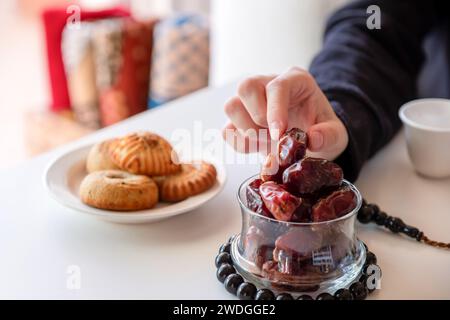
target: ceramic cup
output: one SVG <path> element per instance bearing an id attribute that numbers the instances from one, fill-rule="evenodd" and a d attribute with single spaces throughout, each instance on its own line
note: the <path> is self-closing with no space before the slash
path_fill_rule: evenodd
<path id="1" fill-rule="evenodd" d="M 407 103 L 402 106 L 399 111 L 399 115 L 405 126 L 405 134 L 409 156 L 416 171 L 420 174 L 428 177 L 437 178 L 450 177 L 450 100 L 444 99 L 418 99 Z"/>

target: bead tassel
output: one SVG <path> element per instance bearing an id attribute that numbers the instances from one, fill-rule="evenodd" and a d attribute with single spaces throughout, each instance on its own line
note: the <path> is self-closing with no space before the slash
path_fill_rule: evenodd
<path id="1" fill-rule="evenodd" d="M 441 242 L 432 240 L 425 236 L 424 233 L 417 228 L 407 225 L 399 218 L 390 216 L 385 213 L 386 212 L 381 211 L 377 205 L 368 203 L 363 199 L 363 204 L 360 209 L 357 217 L 359 222 L 366 224 L 370 222 L 373 222 L 388 229 L 394 233 L 401 233 L 405 235 L 418 241 L 437 248 L 450 249 L 450 243 Z"/>

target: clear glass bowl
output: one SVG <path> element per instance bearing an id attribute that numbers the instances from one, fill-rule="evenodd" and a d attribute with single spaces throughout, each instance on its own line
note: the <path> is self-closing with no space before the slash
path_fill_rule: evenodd
<path id="1" fill-rule="evenodd" d="M 246 186 L 258 176 L 253 176 L 242 183 L 238 191 L 238 199 L 242 214 L 242 226 L 241 233 L 235 236 L 232 242 L 231 253 L 235 267 L 242 276 L 259 287 L 269 288 L 277 292 L 289 292 L 294 293 L 307 292 L 313 295 L 315 291 L 333 293 L 338 289 L 349 286 L 360 274 L 365 260 L 365 251 L 363 243 L 356 238 L 355 231 L 355 219 L 362 202 L 362 197 L 354 185 L 344 179 L 343 183 L 351 188 L 357 196 L 357 205 L 355 209 L 344 216 L 330 221 L 311 223 L 299 223 L 278 221 L 258 214 L 247 207 L 246 194 Z"/>

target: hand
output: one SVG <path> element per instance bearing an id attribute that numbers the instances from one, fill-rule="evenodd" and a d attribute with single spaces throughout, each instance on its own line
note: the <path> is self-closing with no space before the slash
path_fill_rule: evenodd
<path id="1" fill-rule="evenodd" d="M 332 161 L 344 151 L 348 143 L 348 134 L 344 125 L 336 115 L 329 102 L 313 78 L 308 72 L 297 67 L 293 67 L 283 74 L 276 76 L 257 76 L 246 79 L 239 85 L 238 95 L 232 98 L 224 105 L 224 109 L 230 121 L 223 130 L 224 138 L 229 130 L 240 140 L 240 143 L 234 139 L 226 139 L 238 152 L 251 152 L 256 150 L 250 150 L 249 146 L 256 141 L 258 148 L 266 144 L 270 145 L 271 139 L 276 141 L 288 128 L 297 127 L 307 132 L 309 140 L 308 147 L 309 151 Z M 255 139 L 255 135 L 249 136 L 248 132 L 266 128 L 270 128 L 268 133 Z"/>

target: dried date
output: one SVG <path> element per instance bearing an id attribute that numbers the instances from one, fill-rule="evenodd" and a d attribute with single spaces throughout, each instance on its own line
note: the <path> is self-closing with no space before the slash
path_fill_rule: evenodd
<path id="1" fill-rule="evenodd" d="M 285 133 L 280 139 L 278 145 L 278 149 L 279 161 L 280 167 L 285 168 L 304 157 L 306 152 L 307 146 L 307 134 L 303 131 L 297 128 L 292 128 Z"/>
<path id="2" fill-rule="evenodd" d="M 265 205 L 271 213 L 277 220 L 284 221 L 289 221 L 297 208 L 300 206 L 302 201 L 301 198 L 295 196 L 288 192 L 283 186 L 276 183 L 272 181 L 268 181 L 260 185 L 259 189 L 261 197 Z"/>
<path id="3" fill-rule="evenodd" d="M 273 264 L 266 264 L 266 268 L 265 271 L 273 276 L 281 276 L 285 275 L 292 276 L 297 276 L 305 273 L 305 267 L 311 263 L 312 252 L 320 248 L 322 240 L 321 235 L 318 233 L 306 228 L 299 229 L 293 229 L 278 237 L 275 243 L 275 248 L 273 251 Z"/>
<path id="4" fill-rule="evenodd" d="M 249 261 L 253 261 L 260 269 L 262 267 L 263 263 L 271 259 L 274 246 L 269 244 L 271 243 L 273 244 L 272 240 L 268 239 L 265 234 L 262 230 L 255 226 L 250 226 L 243 240 L 244 255 Z"/>
<path id="5" fill-rule="evenodd" d="M 294 257 L 298 259 L 302 259 L 306 258 L 311 257 L 313 251 L 320 249 L 322 245 L 322 237 L 320 233 L 306 227 L 300 227 L 295 229 L 294 229 L 277 238 L 275 242 L 275 246 L 278 253 L 278 257 L 274 257 L 276 261 L 280 261 L 280 252 L 287 256 Z"/>
<path id="6" fill-rule="evenodd" d="M 342 169 L 335 163 L 323 159 L 308 157 L 295 163 L 287 168 L 283 173 L 283 182 L 287 187 L 289 191 L 297 195 L 310 194 L 317 192 L 323 188 L 337 186 L 341 184 L 343 177 Z"/>
<path id="7" fill-rule="evenodd" d="M 257 213 L 270 218 L 274 218 L 270 212 L 265 205 L 261 197 L 259 189 L 260 185 L 264 182 L 260 179 L 254 179 L 246 188 L 246 193 L 247 207 L 251 210 Z"/>
<path id="8" fill-rule="evenodd" d="M 298 208 L 297 208 L 292 216 L 290 221 L 293 222 L 302 223 L 306 223 L 311 222 L 311 216 L 312 208 L 315 203 L 315 199 L 314 198 L 302 197 L 302 202 Z"/>
<path id="9" fill-rule="evenodd" d="M 355 194 L 349 187 L 344 187 L 332 193 L 328 196 L 319 200 L 313 207 L 311 216 L 314 222 L 319 222 L 331 220 L 335 219 L 344 215 L 350 212 L 356 207 L 357 203 L 357 199 Z"/>
<path id="10" fill-rule="evenodd" d="M 280 167 L 277 155 L 269 154 L 266 158 L 264 163 L 263 164 L 261 169 L 260 176 L 261 180 L 265 182 L 268 181 L 274 181 L 278 183 L 281 183 L 282 179 L 282 175 L 283 171 L 285 168 Z"/>

